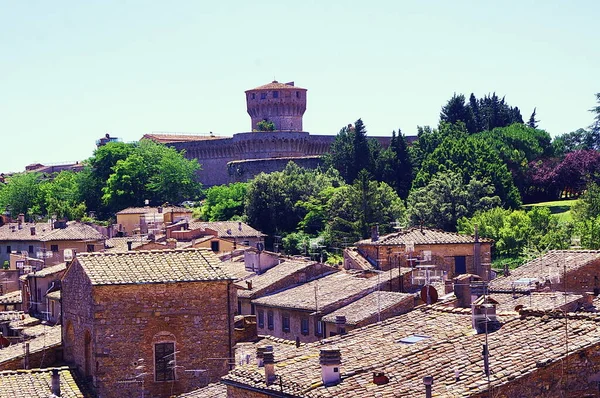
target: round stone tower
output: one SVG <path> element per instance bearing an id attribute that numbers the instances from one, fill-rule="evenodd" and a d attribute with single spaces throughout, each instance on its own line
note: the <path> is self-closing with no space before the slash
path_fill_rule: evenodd
<path id="1" fill-rule="evenodd" d="M 294 86 L 294 82 L 282 83 L 275 81 L 271 83 L 246 91 L 247 111 L 251 117 L 252 123 L 252 130 L 257 130 L 257 123 L 264 120 L 273 122 L 276 131 L 302 131 L 302 118 L 306 108 L 306 89 Z"/>

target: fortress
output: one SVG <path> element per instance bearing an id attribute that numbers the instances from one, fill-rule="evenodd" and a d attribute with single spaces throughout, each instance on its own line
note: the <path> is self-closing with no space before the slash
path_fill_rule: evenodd
<path id="1" fill-rule="evenodd" d="M 231 137 L 208 135 L 189 135 L 156 133 L 145 134 L 143 138 L 150 139 L 173 147 L 179 151 L 184 150 L 186 158 L 198 160 L 202 167 L 199 176 L 200 181 L 205 187 L 236 182 L 248 181 L 261 172 L 281 171 L 290 160 L 302 167 L 315 168 L 322 164 L 321 158 L 329 149 L 335 139 L 335 135 L 311 135 L 303 130 L 302 118 L 306 109 L 307 93 L 306 89 L 295 86 L 294 82 L 284 83 L 274 82 L 246 91 L 247 111 L 251 118 L 251 132 L 243 132 L 235 134 Z M 258 131 L 260 121 L 272 122 L 274 131 Z M 374 137 L 385 147 L 389 146 L 391 137 Z"/>

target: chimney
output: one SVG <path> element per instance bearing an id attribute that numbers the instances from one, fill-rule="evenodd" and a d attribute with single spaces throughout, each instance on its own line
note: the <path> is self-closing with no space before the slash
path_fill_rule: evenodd
<path id="1" fill-rule="evenodd" d="M 423 379 L 423 383 L 425 387 L 426 394 L 426 398 L 432 398 L 432 392 L 433 376 L 425 376 Z"/>
<path id="2" fill-rule="evenodd" d="M 242 231 L 242 222 L 238 222 L 238 230 L 241 231 Z"/>
<path id="3" fill-rule="evenodd" d="M 34 226 L 32 227 L 30 227 L 30 234 L 33 236 L 37 235 L 36 234 L 36 227 Z"/>
<path id="4" fill-rule="evenodd" d="M 373 225 L 371 229 L 371 240 L 374 242 L 379 240 L 378 225 Z"/>
<path id="5" fill-rule="evenodd" d="M 132 243 L 134 242 L 130 241 L 127 241 L 128 252 L 129 251 L 133 250 L 132 249 Z"/>
<path id="6" fill-rule="evenodd" d="M 18 221 L 19 229 L 21 229 L 21 225 L 25 222 L 25 217 L 23 213 L 20 213 L 18 216 Z"/>
<path id="7" fill-rule="evenodd" d="M 61 396 L 60 383 L 60 375 L 58 369 L 52 369 L 51 382 L 51 391 L 54 396 L 59 397 Z"/>
<path id="8" fill-rule="evenodd" d="M 271 346 L 271 351 L 265 351 L 263 355 L 263 363 L 265 371 L 265 385 L 272 385 L 276 378 L 274 366 L 275 363 L 274 358 L 274 354 Z"/>
<path id="9" fill-rule="evenodd" d="M 163 208 L 164 207 L 160 206 L 157 208 L 157 212 L 160 214 L 164 213 L 163 212 Z"/>
<path id="10" fill-rule="evenodd" d="M 332 348 L 328 349 L 321 349 L 319 359 L 320 359 L 322 380 L 323 384 L 326 386 L 334 385 L 339 383 L 341 379 L 340 367 L 341 363 L 341 353 L 339 348 Z"/>
<path id="11" fill-rule="evenodd" d="M 247 288 L 248 290 L 252 290 L 252 282 L 251 280 L 247 280 L 246 283 L 247 284 Z"/>
<path id="12" fill-rule="evenodd" d="M 480 304 L 472 304 L 472 327 L 478 334 L 482 333 L 489 332 L 496 330 L 498 326 L 498 321 L 496 315 L 496 305 L 490 302 Z"/>
<path id="13" fill-rule="evenodd" d="M 335 321 L 337 332 L 338 335 L 342 335 L 346 334 L 346 317 L 342 315 L 338 315 L 337 317 L 336 315 Z"/>
<path id="14" fill-rule="evenodd" d="M 265 352 L 272 352 L 274 347 L 270 346 L 265 346 L 263 347 L 257 347 L 256 352 L 257 366 L 259 367 L 263 367 L 264 365 L 264 356 Z"/>
<path id="15" fill-rule="evenodd" d="M 470 308 L 472 303 L 480 296 L 483 295 L 484 287 L 479 276 L 471 274 L 462 274 L 455 278 L 454 279 L 454 293 L 457 299 L 457 306 L 461 308 Z"/>
<path id="16" fill-rule="evenodd" d="M 177 240 L 173 238 L 168 238 L 166 242 L 169 249 L 175 249 L 177 245 Z"/>
<path id="17" fill-rule="evenodd" d="M 381 385 L 386 384 L 389 382 L 389 378 L 386 376 L 384 372 L 373 372 L 373 383 L 377 385 Z"/>

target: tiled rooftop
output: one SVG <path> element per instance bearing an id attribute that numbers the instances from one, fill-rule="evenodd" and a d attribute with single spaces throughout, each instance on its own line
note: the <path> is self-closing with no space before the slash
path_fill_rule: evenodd
<path id="1" fill-rule="evenodd" d="M 470 315 L 438 311 L 424 306 L 406 314 L 319 342 L 305 345 L 291 351 L 275 352 L 275 373 L 281 377 L 272 385 L 266 386 L 264 382 L 264 370 L 253 363 L 237 367 L 222 379 L 227 384 L 232 382 L 263 390 L 270 390 L 301 397 L 424 397 L 423 376 L 434 376 L 433 396 L 464 397 L 487 390 L 487 378 L 484 372 L 481 352 L 485 339 L 485 334 L 473 335 Z M 519 379 L 537 370 L 539 366 L 557 362 L 565 356 L 565 321 L 563 313 L 525 312 L 520 315 L 502 317 L 503 326 L 487 336 L 490 354 L 491 386 L 495 387 L 511 382 L 518 383 Z M 595 314 L 568 314 L 568 336 L 570 353 L 600 343 L 600 317 Z M 319 359 L 320 348 L 339 348 L 341 353 L 341 382 L 335 386 L 323 387 Z M 377 385 L 372 382 L 372 372 L 384 372 L 389 379 L 387 384 Z M 399 340 L 414 341 L 419 339 L 405 339 L 412 336 L 426 336 L 418 342 L 406 343 Z M 459 381 L 455 377 L 455 371 L 459 372 Z"/>
<path id="2" fill-rule="evenodd" d="M 220 260 L 208 249 L 170 249 L 168 250 L 134 251 L 117 253 L 86 253 L 78 254 L 76 258 L 90 279 L 92 285 L 104 285 L 177 282 L 222 280 L 231 279 L 220 266 Z"/>
<path id="3" fill-rule="evenodd" d="M 10 292 L 0 296 L 0 304 L 17 304 L 22 303 L 21 291 L 17 289 L 17 291 Z"/>
<path id="4" fill-rule="evenodd" d="M 252 290 L 238 290 L 238 297 L 249 298 L 259 297 L 265 294 L 273 292 L 273 290 L 268 288 L 295 274 L 303 272 L 312 267 L 322 270 L 322 274 L 326 275 L 336 271 L 335 269 L 329 266 L 312 261 L 307 261 L 284 258 L 282 262 L 260 274 L 247 278 L 248 281 L 252 281 Z"/>
<path id="5" fill-rule="evenodd" d="M 391 272 L 386 271 L 379 274 L 372 272 L 362 273 L 357 271 L 353 272 L 341 271 L 281 292 L 253 300 L 253 304 L 267 306 L 308 310 L 316 310 L 317 306 L 316 296 L 318 299 L 318 310 L 326 313 L 334 309 L 341 302 L 351 299 L 357 299 L 377 289 L 378 283 L 385 287 L 390 279 L 390 272 L 393 279 L 398 277 L 398 270 L 394 268 Z M 403 273 L 411 271 L 407 268 L 402 268 Z"/>
<path id="6" fill-rule="evenodd" d="M 189 229 L 203 229 L 208 228 L 216 231 L 219 237 L 225 238 L 232 237 L 240 238 L 249 237 L 263 237 L 267 235 L 253 228 L 247 224 L 234 221 L 220 221 L 216 222 L 194 221 L 189 223 Z"/>
<path id="7" fill-rule="evenodd" d="M 46 242 L 53 241 L 76 240 L 82 240 L 91 241 L 104 240 L 107 238 L 92 227 L 86 224 L 77 222 L 69 222 L 65 228 L 56 228 L 53 230 L 48 232 L 42 237 L 40 237 L 40 241 Z"/>
<path id="8" fill-rule="evenodd" d="M 414 295 L 410 294 L 385 291 L 376 291 L 323 317 L 322 320 L 326 322 L 335 322 L 337 316 L 346 316 L 346 325 L 355 325 L 375 315 L 380 311 L 384 311 L 404 301 L 414 301 Z"/>
<path id="9" fill-rule="evenodd" d="M 43 369 L 19 370 L 0 371 L 0 398 L 14 398 L 18 397 L 37 398 L 46 398 L 54 396 L 51 392 L 51 377 L 53 368 L 47 368 Z M 86 396 L 80 389 L 71 371 L 68 367 L 60 367 L 59 369 L 61 397 L 68 398 L 83 398 Z"/>
<path id="10" fill-rule="evenodd" d="M 530 294 L 522 294 L 518 293 L 514 296 L 510 293 L 494 293 L 489 296 L 498 303 L 497 310 L 502 312 L 509 311 L 514 311 L 517 306 L 522 306 L 529 309 L 548 311 L 560 308 L 576 301 L 583 299 L 583 296 L 578 294 L 564 294 L 561 292 L 533 292 Z"/>
<path id="11" fill-rule="evenodd" d="M 31 355 L 49 348 L 57 347 L 61 345 L 61 326 L 55 326 L 49 327 L 48 325 L 45 329 L 45 333 L 26 341 L 29 345 Z M 0 350 L 0 364 L 12 360 L 23 357 L 25 352 L 24 347 L 24 343 L 17 343 Z M 48 364 L 38 361 L 30 364 L 35 367 L 43 367 Z"/>
<path id="12" fill-rule="evenodd" d="M 293 82 L 290 84 L 283 83 L 279 83 L 279 82 L 275 80 L 270 83 L 263 85 L 260 86 L 250 90 L 245 91 L 248 92 L 248 91 L 261 90 L 283 89 L 289 89 L 302 90 L 306 91 L 307 90 L 296 86 L 294 86 Z"/>
<path id="13" fill-rule="evenodd" d="M 66 263 L 60 263 L 55 265 L 47 267 L 44 268 L 39 271 L 33 272 L 26 274 L 29 276 L 44 277 L 56 274 L 66 270 Z"/>
<path id="14" fill-rule="evenodd" d="M 146 207 L 130 207 L 122 210 L 116 213 L 117 215 L 124 214 L 159 214 L 158 207 L 144 206 Z M 175 206 L 168 206 L 162 208 L 162 214 L 174 212 L 179 213 L 192 213 L 192 210 L 185 207 Z"/>
<path id="15" fill-rule="evenodd" d="M 356 245 L 405 245 L 412 242 L 415 245 L 452 244 L 472 244 L 476 242 L 474 236 L 466 235 L 440 230 L 424 228 L 410 228 L 405 230 L 382 236 L 376 241 L 369 239 L 360 240 Z M 483 243 L 493 242 L 488 238 L 480 238 L 479 241 Z"/>
<path id="16" fill-rule="evenodd" d="M 0 227 L 0 241 L 37 241 L 46 234 L 50 232 L 52 227 L 47 223 L 23 223 L 20 230 L 18 227 L 18 223 L 14 222 L 12 223 L 7 223 L 1 226 Z M 31 230 L 34 226 L 36 230 L 36 235 L 31 235 Z"/>
<path id="17" fill-rule="evenodd" d="M 128 251 L 128 247 L 127 242 L 132 241 L 132 250 L 144 244 L 149 242 L 148 238 L 142 235 L 134 237 L 114 237 L 106 240 L 105 245 L 106 247 L 105 252 L 119 252 Z"/>
<path id="18" fill-rule="evenodd" d="M 491 281 L 489 287 L 489 291 L 511 291 L 514 285 L 516 291 L 535 289 L 535 282 L 543 283 L 548 280 L 554 284 L 562 279 L 565 268 L 567 273 L 574 271 L 594 261 L 600 260 L 600 251 L 586 250 L 558 250 L 554 251 L 550 251 L 540 258 L 537 258 L 511 271 L 508 277 L 501 276 Z"/>
<path id="19" fill-rule="evenodd" d="M 237 256 L 233 258 L 222 262 L 221 267 L 226 273 L 236 280 L 242 280 L 254 275 L 256 274 L 245 269 L 245 264 L 243 256 Z"/>
<path id="20" fill-rule="evenodd" d="M 214 383 L 202 388 L 198 389 L 194 391 L 175 396 L 175 398 L 227 398 L 227 387 L 225 384 L 218 382 L 220 383 Z"/>

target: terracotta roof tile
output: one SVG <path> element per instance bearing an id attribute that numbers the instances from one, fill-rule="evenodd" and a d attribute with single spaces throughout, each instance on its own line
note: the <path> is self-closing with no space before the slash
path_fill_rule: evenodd
<path id="1" fill-rule="evenodd" d="M 213 383 L 204 387 L 191 392 L 186 393 L 179 395 L 173 397 L 177 398 L 227 398 L 227 386 L 222 383 Z"/>
<path id="2" fill-rule="evenodd" d="M 130 207 L 122 210 L 116 213 L 117 215 L 124 214 L 160 214 L 157 207 L 153 207 L 147 206 L 145 207 Z M 194 213 L 191 209 L 185 207 L 175 206 L 162 207 L 162 214 L 174 212 L 179 213 Z"/>
<path id="3" fill-rule="evenodd" d="M 18 304 L 22 303 L 21 291 L 17 289 L 17 291 L 10 292 L 0 296 L 0 304 Z"/>
<path id="4" fill-rule="evenodd" d="M 84 270 L 93 285 L 131 284 L 148 283 L 161 283 L 195 281 L 226 280 L 232 279 L 220 266 L 220 260 L 209 249 L 170 249 L 168 250 L 134 251 L 117 253 L 84 253 L 76 255 L 76 260 Z"/>
<path id="5" fill-rule="evenodd" d="M 235 221 L 221 221 L 215 222 L 193 221 L 189 223 L 189 229 L 204 229 L 208 228 L 217 232 L 217 236 L 223 238 L 258 238 L 266 236 L 266 235 L 246 224 Z"/>
<path id="6" fill-rule="evenodd" d="M 142 139 L 148 139 L 160 143 L 171 143 L 182 142 L 203 141 L 212 140 L 227 139 L 231 138 L 227 136 L 222 136 L 194 134 L 188 134 L 166 133 L 149 133 L 143 135 Z"/>
<path id="7" fill-rule="evenodd" d="M 60 377 L 60 381 L 61 397 L 68 398 L 82 398 L 87 396 L 81 390 L 77 383 L 76 378 L 72 372 L 68 367 L 61 367 L 57 368 L 51 368 L 24 370 L 12 370 L 0 372 L 0 398 L 12 398 L 17 397 L 38 398 L 47 398 L 52 396 L 51 385 L 51 378 L 53 369 L 57 369 Z"/>
<path id="8" fill-rule="evenodd" d="M 319 311 L 327 313 L 338 308 L 341 303 L 353 298 L 358 299 L 371 292 L 377 290 L 377 286 L 387 284 L 390 278 L 390 272 L 383 272 L 379 274 L 372 272 L 361 272 L 341 271 L 278 293 L 253 300 L 254 305 L 258 305 L 316 311 L 317 307 L 317 296 Z M 392 278 L 398 278 L 398 270 L 394 268 L 391 272 Z M 410 268 L 402 268 L 402 273 L 410 272 Z"/>
<path id="9" fill-rule="evenodd" d="M 311 268 L 319 270 L 321 275 L 327 275 L 337 271 L 334 268 L 317 262 L 283 258 L 280 264 L 276 265 L 262 273 L 245 279 L 252 282 L 252 290 L 238 290 L 238 297 L 249 298 L 260 297 L 275 292 L 273 285 L 277 291 L 283 289 L 280 285 L 286 278 L 290 279 L 290 283 L 287 287 L 295 286 L 297 284 L 291 280 L 293 275 L 299 274 L 305 272 Z"/>
<path id="10" fill-rule="evenodd" d="M 18 223 L 6 223 L 0 227 L 0 241 L 39 241 L 41 237 L 42 237 L 51 231 L 51 226 L 47 223 L 25 223 L 21 224 L 21 230 Z M 35 235 L 31 235 L 31 228 L 35 228 L 36 233 Z"/>
<path id="11" fill-rule="evenodd" d="M 44 332 L 36 337 L 28 340 L 25 342 L 29 343 L 30 355 L 51 348 L 59 347 L 61 344 L 61 330 L 60 326 L 46 326 Z M 0 364 L 19 358 L 23 358 L 25 350 L 24 347 L 25 343 L 17 343 L 0 350 Z M 38 361 L 30 364 L 37 367 L 46 365 L 44 363 Z"/>
<path id="12" fill-rule="evenodd" d="M 466 235 L 440 230 L 423 228 L 410 228 L 405 230 L 382 236 L 376 242 L 369 239 L 362 240 L 356 243 L 357 246 L 364 245 L 406 245 L 409 241 L 416 245 L 449 244 L 472 244 L 476 242 L 474 236 Z M 483 243 L 489 243 L 493 241 L 486 238 L 480 238 L 479 241 Z"/>
<path id="13" fill-rule="evenodd" d="M 338 336 L 297 348 L 292 352 L 284 350 L 281 355 L 275 348 L 275 373 L 280 376 L 278 382 L 266 387 L 264 381 L 264 370 L 253 363 L 237 367 L 221 380 L 226 384 L 244 385 L 261 391 L 274 391 L 299 397 L 403 397 L 424 396 L 423 376 L 434 375 L 433 396 L 462 397 L 487 390 L 487 378 L 483 370 L 481 351 L 486 335 L 473 333 L 470 315 L 438 311 L 424 306 L 406 314 Z M 492 388 L 511 382 L 518 383 L 520 379 L 536 371 L 539 365 L 558 362 L 565 356 L 565 321 L 563 312 L 523 312 L 519 315 L 502 317 L 502 327 L 488 336 Z M 579 349 L 600 345 L 600 316 L 593 314 L 569 314 L 569 346 L 574 356 Z M 322 385 L 319 358 L 320 348 L 339 348 L 341 355 L 341 383 L 327 387 Z M 374 371 L 382 371 L 390 379 L 388 384 L 376 385 L 372 381 Z M 401 340 L 413 336 L 425 336 L 419 342 L 405 343 Z M 455 379 L 455 371 L 459 372 L 459 380 Z"/>
<path id="14" fill-rule="evenodd" d="M 374 316 L 380 311 L 384 311 L 396 305 L 406 301 L 414 303 L 415 297 L 413 294 L 409 294 L 396 292 L 382 291 L 377 291 L 371 293 L 364 297 L 350 304 L 336 310 L 323 317 L 322 320 L 326 322 L 335 322 L 337 316 L 346 316 L 346 324 L 351 325 L 355 325 Z"/>
<path id="15" fill-rule="evenodd" d="M 562 279 L 565 269 L 569 273 L 600 259 L 600 251 L 588 250 L 555 250 L 547 253 L 541 257 L 533 260 L 511 271 L 508 277 L 501 276 L 491 281 L 489 287 L 490 292 L 499 291 L 511 291 L 514 287 L 516 291 L 530 290 L 535 289 L 535 283 L 543 283 L 548 280 L 554 283 Z"/>
<path id="16" fill-rule="evenodd" d="M 58 274 L 66 270 L 66 263 L 61 263 L 43 268 L 39 271 L 28 273 L 27 276 L 45 277 L 51 275 Z"/>

